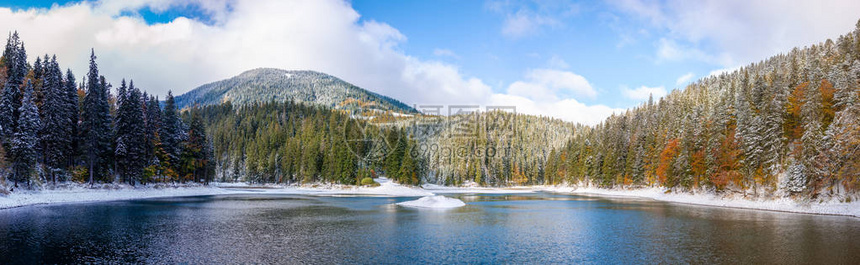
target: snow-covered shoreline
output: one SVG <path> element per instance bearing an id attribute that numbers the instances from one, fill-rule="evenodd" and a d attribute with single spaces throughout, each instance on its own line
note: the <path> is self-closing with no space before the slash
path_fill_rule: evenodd
<path id="1" fill-rule="evenodd" d="M 38 191 L 14 192 L 8 195 L 0 195 L 0 209 L 12 208 L 31 205 L 111 201 L 171 197 L 197 196 L 230 194 L 284 194 L 326 196 L 373 196 L 396 197 L 426 197 L 440 194 L 475 193 L 531 193 L 540 191 L 589 196 L 616 196 L 642 198 L 675 203 L 731 208 L 812 214 L 860 217 L 860 200 L 848 203 L 838 202 L 798 202 L 790 198 L 768 199 L 754 199 L 720 196 L 714 194 L 668 193 L 662 188 L 626 189 L 605 189 L 590 187 L 550 186 L 530 186 L 507 188 L 469 187 L 450 187 L 434 185 L 425 185 L 421 187 L 410 187 L 397 184 L 385 178 L 381 178 L 376 180 L 381 184 L 376 187 L 321 184 L 294 186 L 252 186 L 241 183 L 214 183 L 208 186 L 196 185 L 182 185 L 178 186 L 166 185 L 131 186 L 118 184 L 104 185 L 93 189 L 84 184 L 72 185 Z"/>
<path id="2" fill-rule="evenodd" d="M 232 193 L 228 190 L 219 188 L 213 186 L 191 185 L 182 185 L 178 186 L 164 185 L 155 186 L 151 185 L 145 186 L 140 185 L 135 187 L 127 185 L 116 184 L 108 185 L 101 185 L 95 188 L 89 188 L 89 185 L 83 184 L 74 184 L 56 188 L 34 191 L 30 190 L 21 192 L 13 192 L 7 195 L 0 195 L 0 210 L 10 208 L 34 205 L 47 204 L 76 203 L 126 200 L 171 197 L 214 195 Z"/>
<path id="3" fill-rule="evenodd" d="M 790 198 L 766 199 L 751 199 L 727 196 L 721 196 L 711 193 L 699 194 L 666 192 L 665 188 L 622 189 L 605 189 L 590 187 L 546 186 L 534 187 L 541 191 L 569 194 L 592 196 L 610 196 L 640 198 L 683 204 L 741 209 L 772 211 L 807 214 L 848 216 L 853 217 L 860 217 L 860 201 L 848 202 L 829 201 L 825 202 L 799 202 Z"/>

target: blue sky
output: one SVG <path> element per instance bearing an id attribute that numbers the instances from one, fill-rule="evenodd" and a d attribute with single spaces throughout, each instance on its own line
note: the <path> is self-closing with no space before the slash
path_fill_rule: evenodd
<path id="1" fill-rule="evenodd" d="M 610 114 L 639 104 L 652 92 L 658 96 L 719 70 L 732 69 L 799 46 L 809 45 L 851 31 L 860 14 L 858 1 L 798 1 L 787 4 L 773 0 L 749 2 L 728 0 L 690 1 L 613 0 L 599 1 L 547 0 L 428 1 L 256 0 L 106 0 L 90 2 L 0 1 L 0 26 L 0 30 L 20 30 L 31 54 L 57 53 L 61 61 L 78 74 L 85 71 L 87 49 L 95 47 L 103 73 L 110 79 L 130 78 L 159 95 L 171 90 L 177 93 L 257 67 L 316 70 L 329 73 L 371 90 L 398 98 L 410 104 L 444 104 L 515 105 L 526 113 L 555 116 L 567 120 L 592 124 Z"/>
<path id="2" fill-rule="evenodd" d="M 629 28 L 640 22 L 636 19 L 630 19 L 600 2 L 569 3 L 576 9 L 572 14 L 562 14 L 570 10 L 556 10 L 546 11 L 546 16 L 552 16 L 559 20 L 558 25 L 538 26 L 521 36 L 510 36 L 503 33 L 507 13 L 515 13 L 521 8 L 525 10 L 540 9 L 533 3 L 523 3 L 500 11 L 492 10 L 491 3 L 478 1 L 454 1 L 450 0 L 417 2 L 401 1 L 371 1 L 359 0 L 353 2 L 353 7 L 363 15 L 362 19 L 384 21 L 399 30 L 410 39 L 402 46 L 406 53 L 424 58 L 442 60 L 460 65 L 465 74 L 480 77 L 497 89 L 517 80 L 529 69 L 546 68 L 560 68 L 586 77 L 601 95 L 595 99 L 583 98 L 581 102 L 605 104 L 614 107 L 629 107 L 639 101 L 619 96 L 618 92 L 623 87 L 633 88 L 641 86 L 674 88 L 677 78 L 690 73 L 698 77 L 725 66 L 697 61 L 658 61 L 655 54 L 659 38 L 664 33 L 657 30 L 651 34 L 635 36 L 633 40 L 623 39 L 619 28 Z M 456 57 L 434 55 L 437 48 L 454 52 Z M 552 65 L 552 59 L 563 61 L 566 65 Z"/>

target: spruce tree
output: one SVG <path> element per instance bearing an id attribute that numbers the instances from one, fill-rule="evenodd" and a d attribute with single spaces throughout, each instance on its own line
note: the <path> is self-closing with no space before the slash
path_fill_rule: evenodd
<path id="1" fill-rule="evenodd" d="M 86 97 L 85 95 L 82 116 L 81 129 L 83 149 L 89 172 L 89 181 L 91 185 L 97 180 L 109 180 L 107 174 L 110 156 L 109 155 L 111 144 L 111 130 L 110 107 L 108 102 L 107 93 L 109 87 L 104 80 L 98 73 L 98 68 L 95 61 L 96 57 L 93 50 L 90 59 L 90 69 L 87 76 Z"/>
<path id="2" fill-rule="evenodd" d="M 62 74 L 56 61 L 56 56 L 47 65 L 44 74 L 44 84 L 43 89 L 45 96 L 43 110 L 43 126 L 41 132 L 42 145 L 44 149 L 44 160 L 46 165 L 51 169 L 60 169 L 64 167 L 68 164 L 69 157 L 72 151 L 72 137 L 68 137 L 74 133 L 72 123 L 68 114 L 66 90 L 66 85 L 62 83 Z M 56 174 L 51 172 L 52 180 L 56 183 Z"/>
<path id="3" fill-rule="evenodd" d="M 20 88 L 23 83 L 27 71 L 26 56 L 23 46 L 16 31 L 7 39 L 7 43 L 2 57 L 5 68 L 6 78 L 0 100 L 0 133 L 2 133 L 3 143 L 7 151 L 10 148 L 9 141 L 17 126 L 17 122 L 21 105 L 21 93 Z"/>
<path id="4" fill-rule="evenodd" d="M 116 142 L 115 155 L 117 168 L 115 169 L 122 179 L 133 185 L 141 180 L 142 172 L 146 162 L 144 156 L 146 138 L 145 140 L 143 109 L 141 101 L 141 93 L 134 85 L 132 80 L 128 88 L 126 88 L 124 79 L 122 84 L 118 91 L 117 98 L 116 131 Z"/>
<path id="5" fill-rule="evenodd" d="M 159 134 L 159 131 L 161 127 L 162 119 L 161 110 L 158 99 L 154 96 L 150 96 L 145 103 L 146 107 L 145 120 L 145 131 L 146 141 L 145 146 L 146 150 L 145 157 L 145 162 L 149 165 L 157 165 L 159 162 L 156 156 L 157 150 L 161 148 L 161 142 Z"/>
<path id="6" fill-rule="evenodd" d="M 70 166 L 74 165 L 75 158 L 79 147 L 79 138 L 77 137 L 79 132 L 78 123 L 80 119 L 79 104 L 79 99 L 76 86 L 76 79 L 70 69 L 67 69 L 65 82 L 63 88 L 63 101 L 62 114 L 65 118 L 61 120 L 66 123 L 63 127 L 66 128 L 69 133 L 66 137 L 68 137 L 69 145 L 64 156 L 66 159 L 65 166 Z"/>
<path id="7" fill-rule="evenodd" d="M 128 105 L 126 102 L 128 99 L 128 91 L 125 79 L 123 79 L 120 86 L 117 90 L 117 99 L 116 97 L 117 110 L 115 120 L 116 124 L 115 129 L 116 142 L 115 143 L 114 154 L 116 161 L 116 174 L 119 175 L 122 180 L 126 180 L 133 185 L 133 180 L 127 179 L 129 158 L 128 153 L 129 143 L 127 143 L 130 131 L 128 112 Z"/>
<path id="8" fill-rule="evenodd" d="M 195 182 L 200 182 L 201 180 L 208 181 L 205 177 L 205 175 L 209 161 L 206 153 L 207 143 L 205 132 L 205 127 L 199 112 L 195 110 L 191 114 L 191 120 L 187 140 L 184 144 L 183 159 L 182 167 L 185 174 L 191 174 L 193 177 Z"/>
<path id="9" fill-rule="evenodd" d="M 25 182 L 29 185 L 29 177 L 37 160 L 37 156 L 36 147 L 39 141 L 37 133 L 41 126 L 36 105 L 32 100 L 32 96 L 33 90 L 32 85 L 29 81 L 25 87 L 21 108 L 19 109 L 20 115 L 18 121 L 18 126 L 13 136 L 11 149 L 13 169 L 13 179 L 17 188 L 18 182 Z"/>
<path id="10" fill-rule="evenodd" d="M 167 155 L 169 165 L 175 168 L 179 163 L 179 159 L 182 152 L 182 146 L 181 146 L 183 135 L 182 128 L 183 126 L 172 94 L 169 90 L 165 103 L 162 115 L 162 122 L 159 134 L 162 146 Z"/>

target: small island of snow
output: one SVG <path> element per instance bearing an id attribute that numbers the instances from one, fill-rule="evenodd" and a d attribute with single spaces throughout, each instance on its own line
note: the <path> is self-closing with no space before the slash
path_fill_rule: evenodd
<path id="1" fill-rule="evenodd" d="M 426 196 L 416 200 L 397 203 L 397 205 L 408 207 L 427 208 L 437 208 L 435 209 L 453 208 L 465 206 L 465 203 L 461 200 L 453 198 L 446 197 L 441 195 L 436 195 L 432 196 Z"/>

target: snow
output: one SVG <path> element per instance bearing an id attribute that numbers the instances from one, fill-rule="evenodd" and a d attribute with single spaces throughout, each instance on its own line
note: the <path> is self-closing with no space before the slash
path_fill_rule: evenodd
<path id="1" fill-rule="evenodd" d="M 435 194 L 420 188 L 404 186 L 393 182 L 386 178 L 382 177 L 374 179 L 380 185 L 376 187 L 364 186 L 353 186 L 321 183 L 298 186 L 286 186 L 268 185 L 252 187 L 245 184 L 236 184 L 230 183 L 217 185 L 220 187 L 234 191 L 274 194 L 292 194 L 305 195 L 328 196 L 373 196 L 396 197 L 414 197 L 431 196 Z"/>
<path id="2" fill-rule="evenodd" d="M 357 187 L 351 191 L 355 194 L 382 195 L 396 197 L 430 196 L 435 194 L 420 188 L 407 187 L 393 182 L 386 178 L 382 177 L 374 180 L 381 185 L 377 187 Z"/>
<path id="3" fill-rule="evenodd" d="M 10 208 L 30 205 L 45 204 L 68 203 L 91 202 L 123 200 L 152 198 L 209 195 L 223 194 L 230 193 L 230 191 L 214 187 L 208 187 L 200 185 L 189 185 L 177 187 L 173 187 L 165 185 L 155 186 L 151 185 L 147 186 L 143 186 L 139 185 L 134 187 L 128 185 L 120 184 L 98 185 L 94 188 L 90 188 L 88 184 L 68 184 L 54 189 L 37 191 L 17 191 L 5 196 L 0 196 L 0 209 Z"/>
<path id="4" fill-rule="evenodd" d="M 432 184 L 424 184 L 421 188 L 436 194 L 463 194 L 467 193 L 474 194 L 507 194 L 530 193 L 536 192 L 537 190 L 531 187 L 522 187 L 498 188 L 480 187 L 476 185 L 472 186 L 456 187 L 444 186 Z"/>
<path id="5" fill-rule="evenodd" d="M 433 196 L 427 196 L 420 198 L 416 200 L 397 203 L 397 205 L 408 207 L 425 208 L 444 209 L 460 207 L 465 206 L 465 203 L 461 200 L 453 198 L 446 197 L 441 195 L 437 195 Z"/>
<path id="6" fill-rule="evenodd" d="M 711 193 L 685 193 L 669 192 L 664 188 L 624 189 L 604 189 L 592 187 L 552 186 L 538 186 L 507 188 L 465 187 L 449 187 L 427 184 L 422 187 L 408 187 L 393 182 L 386 178 L 376 178 L 380 186 L 374 187 L 364 186 L 360 187 L 329 184 L 319 184 L 296 186 L 283 186 L 271 185 L 255 186 L 242 183 L 211 183 L 208 187 L 197 184 L 187 184 L 176 186 L 163 184 L 142 186 L 131 186 L 123 184 L 102 184 L 92 188 L 85 184 L 68 183 L 40 190 L 17 190 L 6 195 L 0 194 L 0 209 L 40 204 L 91 202 L 168 197 L 255 193 L 321 196 L 371 196 L 394 197 L 423 197 L 417 200 L 399 203 L 403 206 L 432 208 L 457 207 L 464 205 L 462 201 L 438 195 L 443 194 L 529 193 L 541 191 L 603 197 L 612 196 L 635 197 L 677 203 L 733 208 L 754 209 L 786 212 L 837 215 L 860 217 L 860 201 L 849 202 L 829 201 L 800 201 L 789 198 L 755 199 L 745 198 L 739 195 L 719 195 Z"/>
<path id="7" fill-rule="evenodd" d="M 822 202 L 800 201 L 785 197 L 772 199 L 751 199 L 738 196 L 725 195 L 721 196 L 713 193 L 683 193 L 669 192 L 664 188 L 622 189 L 606 189 L 590 187 L 548 186 L 537 187 L 542 191 L 583 195 L 635 197 L 677 203 L 732 208 L 763 210 L 784 212 L 849 216 L 860 217 L 860 201 L 849 202 L 829 201 Z"/>

